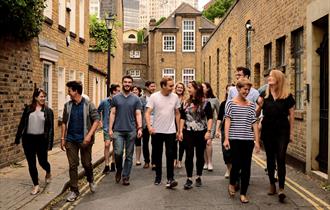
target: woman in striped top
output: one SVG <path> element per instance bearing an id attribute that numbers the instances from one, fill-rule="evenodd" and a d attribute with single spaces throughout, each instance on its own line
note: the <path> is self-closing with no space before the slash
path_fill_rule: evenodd
<path id="1" fill-rule="evenodd" d="M 256 152 L 260 151 L 258 127 L 257 126 L 256 119 L 255 104 L 246 99 L 252 85 L 252 83 L 246 78 L 242 78 L 237 81 L 236 87 L 238 91 L 238 95 L 226 103 L 225 112 L 225 140 L 223 144 L 226 149 L 231 149 L 232 159 L 232 167 L 230 177 L 230 183 L 228 187 L 228 191 L 231 197 L 235 195 L 235 184 L 237 183 L 239 176 L 239 172 L 241 172 L 240 202 L 244 203 L 248 203 L 249 201 L 246 196 L 250 178 L 251 162 L 253 149 L 255 146 Z"/>

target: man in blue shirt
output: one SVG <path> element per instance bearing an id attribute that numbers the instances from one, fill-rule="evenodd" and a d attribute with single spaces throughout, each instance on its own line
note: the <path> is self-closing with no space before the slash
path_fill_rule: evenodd
<path id="1" fill-rule="evenodd" d="M 72 99 L 64 105 L 61 138 L 61 149 L 66 152 L 69 164 L 70 186 L 70 192 L 67 197 L 67 201 L 72 202 L 79 196 L 78 183 L 79 149 L 81 156 L 81 162 L 84 168 L 91 192 L 95 192 L 95 188 L 92 163 L 92 146 L 94 142 L 94 134 L 99 124 L 100 117 L 94 104 L 93 104 L 88 100 L 82 97 L 82 86 L 81 82 L 75 81 L 71 81 L 66 84 L 68 88 L 68 93 Z"/>
<path id="2" fill-rule="evenodd" d="M 123 178 L 123 185 L 129 185 L 129 178 L 132 166 L 133 155 L 134 151 L 134 145 L 136 137 L 139 138 L 142 136 L 142 122 L 141 111 L 142 107 L 140 99 L 134 94 L 131 91 L 133 83 L 133 78 L 130 76 L 124 76 L 122 79 L 122 92 L 113 97 L 111 107 L 109 128 L 109 132 L 110 138 L 113 138 L 114 142 L 114 147 L 116 167 L 117 170 L 115 178 L 117 183 Z M 124 169 L 123 166 L 123 155 L 124 145 L 125 147 L 125 156 Z"/>
<path id="3" fill-rule="evenodd" d="M 108 174 L 110 171 L 116 171 L 115 170 L 115 161 L 113 153 L 113 142 L 109 135 L 109 118 L 111 105 L 112 97 L 120 92 L 120 85 L 116 84 L 112 84 L 110 87 L 110 93 L 111 95 L 105 99 L 101 101 L 98 108 L 98 112 L 101 116 L 102 120 L 101 122 L 103 130 L 104 140 L 104 151 L 105 163 L 105 167 L 103 171 L 103 174 Z M 110 169 L 109 165 L 110 161 L 110 155 L 111 157 L 111 170 Z"/>

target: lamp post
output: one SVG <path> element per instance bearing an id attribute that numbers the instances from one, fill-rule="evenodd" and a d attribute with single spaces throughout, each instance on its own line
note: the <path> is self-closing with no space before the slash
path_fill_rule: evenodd
<path id="1" fill-rule="evenodd" d="M 115 19 L 113 15 L 111 14 L 109 14 L 109 16 L 105 18 L 106 24 L 106 26 L 108 30 L 108 54 L 107 71 L 107 95 L 109 98 L 110 94 L 110 68 L 111 50 L 111 34 L 113 27 Z"/>

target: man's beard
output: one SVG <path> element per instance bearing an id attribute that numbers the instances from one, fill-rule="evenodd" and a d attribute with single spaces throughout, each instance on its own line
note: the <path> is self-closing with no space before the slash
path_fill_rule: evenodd
<path id="1" fill-rule="evenodd" d="M 124 92 L 127 93 L 131 92 L 131 87 L 127 86 L 124 86 L 123 89 Z M 128 89 L 126 88 L 129 87 Z"/>

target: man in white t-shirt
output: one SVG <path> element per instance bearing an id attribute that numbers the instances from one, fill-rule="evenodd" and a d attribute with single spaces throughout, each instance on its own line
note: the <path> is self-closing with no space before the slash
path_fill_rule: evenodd
<path id="1" fill-rule="evenodd" d="M 177 186 L 177 181 L 174 180 L 174 142 L 175 144 L 177 130 L 176 129 L 176 124 L 179 125 L 180 115 L 179 109 L 180 103 L 178 96 L 172 92 L 174 88 L 174 82 L 172 78 L 168 77 L 163 77 L 160 83 L 161 90 L 151 95 L 146 106 L 147 108 L 145 115 L 147 127 L 149 132 L 152 136 L 153 148 L 154 155 L 153 156 L 154 160 L 153 161 L 156 166 L 156 176 L 154 184 L 158 186 L 161 182 L 162 174 L 162 164 L 163 142 L 165 142 L 166 154 L 167 180 L 166 188 L 172 188 Z M 151 114 L 153 111 L 153 121 L 151 126 Z"/>

